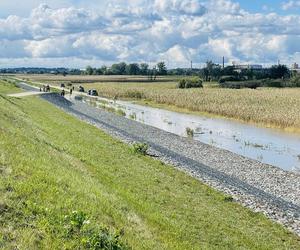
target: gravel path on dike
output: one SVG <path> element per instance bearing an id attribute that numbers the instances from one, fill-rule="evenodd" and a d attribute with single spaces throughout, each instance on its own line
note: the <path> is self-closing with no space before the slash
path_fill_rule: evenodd
<path id="1" fill-rule="evenodd" d="M 170 164 L 222 192 L 232 196 L 234 200 L 240 203 L 256 212 L 262 212 L 268 217 L 282 224 L 300 236 L 300 174 L 285 171 L 275 167 L 232 153 L 228 151 L 175 135 L 170 133 L 117 115 L 88 105 L 78 101 L 73 100 L 71 102 L 61 97 L 57 94 L 46 94 L 41 97 L 70 114 L 80 119 L 101 129 L 111 135 L 127 143 L 140 142 L 147 143 L 150 147 L 149 154 L 154 157 L 166 163 Z"/>

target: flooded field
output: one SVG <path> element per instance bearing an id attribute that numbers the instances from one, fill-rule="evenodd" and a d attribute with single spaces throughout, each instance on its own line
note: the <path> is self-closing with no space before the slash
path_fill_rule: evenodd
<path id="1" fill-rule="evenodd" d="M 99 99 L 78 96 L 74 98 L 99 108 L 105 109 L 109 111 L 115 112 L 128 118 L 178 135 L 191 138 L 213 146 L 228 150 L 235 153 L 254 159 L 264 163 L 279 167 L 285 170 L 300 172 L 300 135 L 284 132 L 279 130 L 262 128 L 226 119 L 214 118 L 210 118 L 192 115 L 174 112 L 156 108 L 148 107 L 124 101 L 116 101 L 103 98 Z"/>

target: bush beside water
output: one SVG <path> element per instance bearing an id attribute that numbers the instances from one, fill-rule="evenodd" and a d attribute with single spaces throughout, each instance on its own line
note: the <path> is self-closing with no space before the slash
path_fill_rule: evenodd
<path id="1" fill-rule="evenodd" d="M 198 77 L 195 77 L 191 78 L 185 78 L 180 80 L 177 86 L 177 88 L 183 89 L 196 88 L 203 88 L 202 80 Z"/>
<path id="2" fill-rule="evenodd" d="M 138 154 L 145 155 L 147 154 L 147 149 L 148 151 L 149 147 L 146 143 L 134 143 L 133 146 L 133 152 Z"/>

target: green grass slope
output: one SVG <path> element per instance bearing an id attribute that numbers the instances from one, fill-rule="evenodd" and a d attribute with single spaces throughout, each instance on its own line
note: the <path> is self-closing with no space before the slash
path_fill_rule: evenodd
<path id="1" fill-rule="evenodd" d="M 272 222 L 260 214 L 254 213 L 235 203 L 229 201 L 226 197 L 187 175 L 148 157 L 135 154 L 130 147 L 118 141 L 96 128 L 79 121 L 37 97 L 17 98 L 9 98 L 3 94 L 18 91 L 13 86 L 0 82 L 0 248 L 7 249 L 80 249 L 87 248 L 100 249 L 95 242 L 105 234 L 101 228 L 106 227 L 110 232 L 106 238 L 113 237 L 121 229 L 121 247 L 109 249 L 122 249 L 122 243 L 133 249 L 300 249 L 299 238 L 289 232 L 279 225 Z"/>

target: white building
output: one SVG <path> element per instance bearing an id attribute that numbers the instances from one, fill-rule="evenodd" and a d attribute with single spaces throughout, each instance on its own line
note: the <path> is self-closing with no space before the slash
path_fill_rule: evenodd
<path id="1" fill-rule="evenodd" d="M 298 64 L 297 63 L 293 63 L 295 64 L 292 64 L 290 70 L 300 72 L 300 69 Z"/>
<path id="2" fill-rule="evenodd" d="M 241 72 L 243 70 L 261 70 L 263 69 L 263 65 L 255 64 L 237 64 L 234 62 L 233 61 L 233 65 L 236 71 Z"/>

